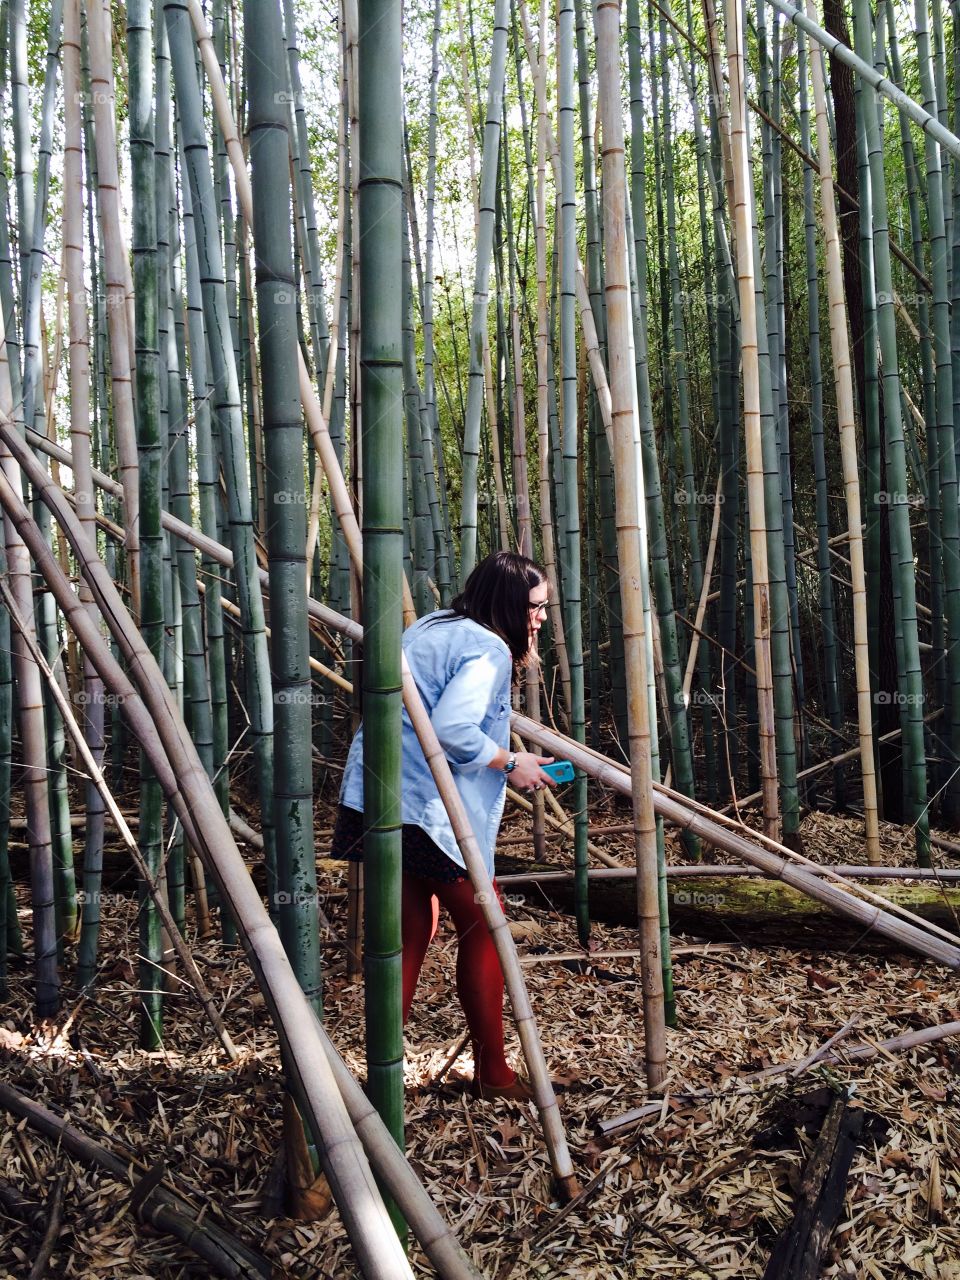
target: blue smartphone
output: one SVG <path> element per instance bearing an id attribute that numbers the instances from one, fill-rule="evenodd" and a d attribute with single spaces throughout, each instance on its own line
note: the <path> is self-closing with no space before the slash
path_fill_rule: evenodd
<path id="1" fill-rule="evenodd" d="M 542 771 L 550 776 L 555 782 L 560 783 L 572 781 L 574 778 L 574 765 L 569 761 L 559 761 L 554 763 L 541 766 Z"/>

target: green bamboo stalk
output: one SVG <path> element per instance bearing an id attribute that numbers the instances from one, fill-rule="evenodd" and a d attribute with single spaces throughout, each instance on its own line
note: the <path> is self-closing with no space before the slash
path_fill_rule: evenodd
<path id="1" fill-rule="evenodd" d="M 281 898 L 281 934 L 297 979 L 309 1002 L 320 1010 L 321 986 L 315 862 L 312 833 L 311 691 L 306 603 L 306 513 L 304 499 L 303 431 L 297 369 L 296 296 L 290 228 L 289 148 L 286 105 L 283 100 L 284 64 L 279 8 L 274 4 L 244 4 L 244 36 L 247 70 L 248 116 L 253 192 L 253 220 L 266 475 L 267 533 L 271 603 L 274 742 L 272 797 L 276 834 L 277 881 Z"/>
<path id="2" fill-rule="evenodd" d="M 893 567 L 899 590 L 903 647 L 899 694 L 903 699 L 904 788 L 910 821 L 915 824 L 918 865 L 929 864 L 929 826 L 923 720 L 924 697 L 917 622 L 915 569 L 909 518 L 906 464 L 900 396 L 900 385 L 889 240 L 887 201 L 882 142 L 875 104 L 870 95 L 864 105 L 863 122 L 873 201 L 872 230 L 877 298 L 877 319 L 884 391 L 883 406 L 885 428 L 887 497 Z M 871 49 L 870 9 L 865 0 L 854 0 L 855 46 L 861 59 Z"/>
<path id="3" fill-rule="evenodd" d="M 400 1147 L 403 1143 L 403 1060 L 400 947 L 401 807 L 401 721 L 402 439 L 402 194 L 401 15 L 398 0 L 361 0 L 359 7 L 359 106 L 360 118 L 358 214 L 360 250 L 360 372 L 364 419 L 361 442 L 363 463 L 364 739 L 364 827 L 366 1042 L 369 1096 Z M 494 174 L 497 149 L 495 134 L 491 145 Z M 499 110 L 487 114 L 499 130 Z"/>
<path id="4" fill-rule="evenodd" d="M 557 23 L 557 64 L 558 134 L 560 165 L 560 361 L 564 512 L 564 541 L 562 563 L 564 606 L 564 629 L 569 667 L 569 709 L 571 738 L 585 743 L 584 684 L 581 588 L 581 536 L 577 465 L 579 451 L 576 352 L 576 210 L 574 156 L 574 0 L 560 0 Z M 573 800 L 574 816 L 575 911 L 579 941 L 586 947 L 590 933 L 587 836 L 587 779 L 581 769 L 575 775 Z"/>
<path id="5" fill-rule="evenodd" d="M 135 404 L 137 419 L 139 465 L 141 600 L 141 631 L 157 663 L 162 662 L 164 645 L 163 546 L 161 525 L 163 448 L 160 427 L 160 369 L 158 327 L 158 299 L 151 12 L 150 0 L 127 0 L 127 17 L 131 170 L 133 201 L 132 240 L 135 295 Z M 139 897 L 141 1029 L 141 1047 L 154 1050 L 162 1044 L 162 956 L 161 923 L 145 884 L 141 881 Z M 146 757 L 141 756 L 140 824 L 139 841 L 150 875 L 155 881 L 160 875 L 163 855 L 162 792 Z"/>
<path id="6" fill-rule="evenodd" d="M 202 300 L 203 324 L 209 351 L 214 413 L 219 429 L 219 442 L 226 481 L 228 519 L 235 558 L 236 585 L 243 626 L 244 670 L 250 731 L 256 764 L 269 898 L 275 897 L 276 855 L 273 801 L 274 772 L 273 709 L 262 600 L 257 579 L 249 480 L 246 472 L 239 389 L 228 311 L 222 259 L 216 232 L 216 216 L 191 26 L 186 4 L 179 0 L 165 0 L 164 9 L 180 121 L 183 164 L 189 182 L 195 230 L 196 266 Z M 192 241 L 187 240 L 189 266 Z"/>
<path id="7" fill-rule="evenodd" d="M 940 799 L 943 812 L 952 826 L 960 813 L 960 603 L 960 520 L 953 406 L 954 398 L 950 322 L 948 246 L 939 146 L 930 138 L 925 136 L 927 207 L 933 289 L 933 327 L 936 373 L 936 420 L 927 419 L 928 451 L 935 456 L 942 507 L 942 564 L 947 624 L 946 657 L 949 698 L 948 763 L 947 776 Z M 926 6 L 915 4 L 915 31 L 922 94 L 925 108 L 933 114 L 937 109 Z"/>

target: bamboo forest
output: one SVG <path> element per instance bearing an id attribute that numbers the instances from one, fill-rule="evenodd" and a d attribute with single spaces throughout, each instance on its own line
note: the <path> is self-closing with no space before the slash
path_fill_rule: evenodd
<path id="1" fill-rule="evenodd" d="M 960 1276 L 960 404 L 960 0 L 346 0 L 0 0 L 0 1277 L 189 1277 L 791 1280 Z"/>

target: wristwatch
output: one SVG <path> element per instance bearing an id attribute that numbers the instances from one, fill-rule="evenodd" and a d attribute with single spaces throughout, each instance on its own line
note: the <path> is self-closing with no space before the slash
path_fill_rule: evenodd
<path id="1" fill-rule="evenodd" d="M 516 760 L 516 753 L 512 752 L 508 755 L 508 760 L 503 769 L 504 774 L 510 774 L 515 769 L 517 761 Z"/>

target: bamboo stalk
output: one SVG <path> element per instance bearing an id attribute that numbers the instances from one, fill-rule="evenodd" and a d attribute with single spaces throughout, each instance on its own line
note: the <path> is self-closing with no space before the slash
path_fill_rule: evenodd
<path id="1" fill-rule="evenodd" d="M 798 7 L 794 7 L 788 0 L 769 0 L 770 4 L 834 58 L 848 66 L 877 93 L 892 102 L 899 111 L 907 116 L 938 144 L 956 158 L 960 159 L 960 139 L 893 83 L 839 40 L 819 26 Z"/>
<path id="2" fill-rule="evenodd" d="M 620 99 L 620 3 L 598 0 L 594 7 L 598 86 L 598 115 L 603 134 L 603 175 L 607 321 L 618 548 L 628 703 L 628 718 L 636 856 L 638 921 L 645 952 L 642 981 L 647 1087 L 659 1090 L 666 1075 L 665 1015 L 660 934 L 660 915 L 657 837 L 651 773 L 651 710 L 648 686 L 649 660 L 645 590 L 647 549 L 644 513 L 644 479 L 640 442 L 632 319 L 630 312 L 622 103 Z"/>
<path id="3" fill-rule="evenodd" d="M 853 596 L 854 652 L 860 758 L 868 861 L 880 862 L 877 790 L 874 757 L 866 588 L 853 386 L 839 240 L 833 188 L 822 61 L 819 50 L 811 47 L 810 57 L 816 124 L 817 146 L 822 192 L 822 208 L 829 318 L 846 507 Z"/>
<path id="4" fill-rule="evenodd" d="M 766 832 L 775 837 L 779 831 L 776 739 L 771 651 L 771 605 L 767 550 L 767 524 L 765 516 L 764 469 L 762 452 L 760 387 L 752 221 L 752 189 L 745 115 L 745 80 L 742 17 L 739 0 L 726 0 L 726 34 L 729 65 L 734 239 L 739 294 L 744 426 L 753 592 L 754 639 L 764 822 Z"/>
<path id="5" fill-rule="evenodd" d="M 107 304 L 113 420 L 120 476 L 124 492 L 123 515 L 126 538 L 126 554 L 134 615 L 139 617 L 140 606 L 138 461 L 131 372 L 133 340 L 133 318 L 128 312 L 126 280 L 128 269 L 122 229 L 112 61 L 111 19 L 101 0 L 91 0 L 86 9 L 98 179 L 99 183 L 98 201 L 101 223 Z"/>

